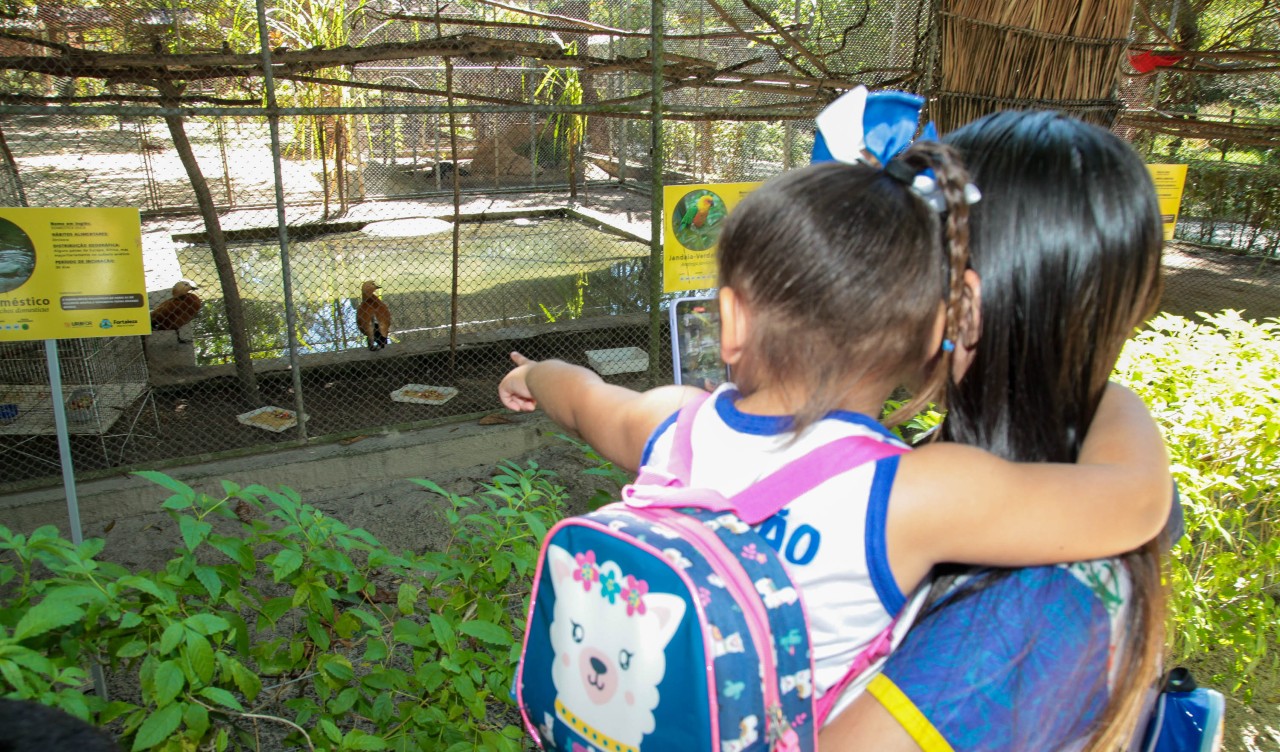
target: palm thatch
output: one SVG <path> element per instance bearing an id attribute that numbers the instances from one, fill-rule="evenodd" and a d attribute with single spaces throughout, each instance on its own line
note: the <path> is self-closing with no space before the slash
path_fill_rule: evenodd
<path id="1" fill-rule="evenodd" d="M 1122 106 L 1115 93 L 1120 66 L 1128 44 L 1128 35 L 1133 13 L 1133 0 L 1030 0 L 1024 3 L 1001 0 L 944 0 L 941 14 L 941 57 L 942 79 L 935 118 L 944 132 L 997 109 L 1034 107 L 1065 110 L 1081 118 L 1109 126 Z"/>

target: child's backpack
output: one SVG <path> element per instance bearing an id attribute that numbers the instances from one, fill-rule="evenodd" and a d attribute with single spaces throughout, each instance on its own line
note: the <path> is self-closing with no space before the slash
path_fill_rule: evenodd
<path id="1" fill-rule="evenodd" d="M 682 408 L 676 423 L 670 474 L 642 468 L 636 482 L 623 490 L 624 501 L 557 524 L 545 538 L 534 583 L 524 647 L 513 690 L 528 730 L 541 747 L 569 752 L 617 752 L 815 750 L 818 730 L 846 685 L 890 648 L 888 628 L 858 657 L 845 679 L 815 702 L 807 620 L 800 595 L 776 551 L 752 528 L 828 477 L 907 449 L 869 437 L 845 437 L 810 452 L 733 497 L 687 486 L 691 456 L 690 432 L 699 401 Z"/>

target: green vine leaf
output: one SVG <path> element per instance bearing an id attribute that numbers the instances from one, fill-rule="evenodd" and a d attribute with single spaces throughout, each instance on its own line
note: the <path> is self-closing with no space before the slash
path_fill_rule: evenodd
<path id="1" fill-rule="evenodd" d="M 157 706 L 163 707 L 169 704 L 178 697 L 185 685 L 185 680 L 182 670 L 176 661 L 170 660 L 161 663 L 156 669 L 154 677 L 155 691 L 155 699 Z"/>
<path id="2" fill-rule="evenodd" d="M 135 471 L 133 474 L 159 485 L 175 493 L 190 499 L 194 499 L 195 493 L 193 489 L 185 484 L 161 472 L 160 471 Z"/>
<path id="3" fill-rule="evenodd" d="M 25 613 L 14 628 L 14 639 L 23 640 L 78 622 L 84 615 L 83 609 L 69 603 L 46 599 Z"/>
<path id="4" fill-rule="evenodd" d="M 502 647 L 510 646 L 514 640 L 509 631 L 491 622 L 485 621 L 467 621 L 458 627 L 458 632 L 474 637 L 490 644 Z"/>
<path id="5" fill-rule="evenodd" d="M 212 678 L 215 661 L 213 651 L 208 640 L 204 636 L 192 631 L 187 631 L 185 636 L 186 650 L 186 657 L 195 680 L 202 684 L 208 684 Z"/>
<path id="6" fill-rule="evenodd" d="M 183 708 L 182 704 L 170 704 L 147 717 L 135 737 L 131 752 L 140 752 L 151 748 L 167 740 L 177 729 L 182 718 Z"/>
<path id="7" fill-rule="evenodd" d="M 198 695 L 215 703 L 224 707 L 241 712 L 243 712 L 243 707 L 239 701 L 227 690 L 217 687 L 204 687 L 198 693 Z"/>
<path id="8" fill-rule="evenodd" d="M 188 550 L 194 551 L 208 536 L 212 530 L 212 524 L 189 516 L 182 516 L 179 521 L 179 526 L 184 543 Z"/>

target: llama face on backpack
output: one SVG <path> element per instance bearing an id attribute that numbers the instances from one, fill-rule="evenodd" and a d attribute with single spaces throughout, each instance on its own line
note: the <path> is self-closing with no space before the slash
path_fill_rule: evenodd
<path id="1" fill-rule="evenodd" d="M 648 582 L 625 573 L 614 560 L 597 562 L 594 550 L 573 554 L 554 543 L 547 548 L 546 571 L 556 596 L 549 636 L 553 653 L 552 677 L 556 693 L 555 711 L 560 720 L 582 735 L 608 749 L 610 740 L 623 749 L 641 749 L 643 738 L 655 730 L 654 711 L 660 700 L 659 686 L 666 673 L 665 648 L 685 615 L 685 602 L 677 595 L 648 592 Z"/>
<path id="2" fill-rule="evenodd" d="M 677 513 L 636 514 L 617 504 L 583 517 L 566 519 L 552 529 L 544 544 L 514 693 L 529 731 L 544 749 L 568 752 L 664 752 L 675 748 L 711 752 L 762 752 L 787 749 L 806 752 L 813 749 L 812 722 L 805 722 L 810 735 L 801 746 L 778 745 L 790 723 L 812 716 L 812 699 L 781 690 L 781 677 L 811 668 L 807 639 L 792 650 L 775 650 L 766 621 L 777 618 L 781 633 L 805 634 L 803 612 L 795 601 L 766 608 L 753 580 L 787 576 L 779 561 L 751 561 L 752 575 L 744 571 L 730 584 L 716 571 L 735 556 L 725 546 L 713 564 L 704 546 L 718 543 L 718 533 L 691 516 Z M 755 623 L 746 611 L 758 606 Z M 759 538 L 749 529 L 740 535 Z M 744 609 L 739 598 L 751 598 Z"/>

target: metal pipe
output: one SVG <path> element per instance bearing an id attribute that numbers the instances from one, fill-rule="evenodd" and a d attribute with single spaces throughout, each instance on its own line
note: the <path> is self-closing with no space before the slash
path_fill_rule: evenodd
<path id="1" fill-rule="evenodd" d="M 651 46 L 652 74 L 650 108 L 651 228 L 649 274 L 649 376 L 651 384 L 657 387 L 660 357 L 665 348 L 660 340 L 662 319 L 660 305 L 662 293 L 663 259 L 662 231 L 663 195 L 662 187 L 663 169 L 663 88 L 664 50 L 663 27 L 665 19 L 665 0 L 651 0 Z"/>
<path id="2" fill-rule="evenodd" d="M 63 399 L 62 381 L 57 340 L 48 338 L 45 342 L 45 350 L 57 439 L 59 451 L 64 490 L 66 496 L 71 541 L 78 547 L 83 541 L 73 461 L 69 440 L 68 424 Z M 110 701 L 102 667 L 95 659 L 91 658 L 90 671 L 97 695 L 104 701 Z"/>
<path id="3" fill-rule="evenodd" d="M 271 148 L 277 221 L 288 344 L 289 359 L 292 378 L 299 443 L 305 444 L 308 438 L 301 377 L 301 369 L 298 356 L 297 321 L 293 299 L 287 223 L 284 198 L 279 130 L 279 117 L 273 76 L 264 0 L 256 0 L 257 16 L 264 80 Z"/>
<path id="4" fill-rule="evenodd" d="M 277 107 L 271 110 L 261 107 L 152 107 L 136 105 L 0 105 L 0 115 L 73 116 L 178 117 L 262 117 L 273 113 L 281 117 L 291 117 L 313 115 L 416 114 L 486 114 L 497 113 L 578 114 L 649 119 L 649 108 L 626 105 L 473 105 L 461 104 L 454 107 L 416 105 L 329 107 Z M 743 106 L 729 110 L 722 107 L 686 105 L 664 112 L 664 117 L 674 119 L 713 116 L 743 120 L 771 121 L 785 119 L 811 119 L 825 104 L 825 100 L 782 104 L 786 107 L 796 107 L 794 111 L 777 109 L 780 105 Z M 831 92 L 840 92 L 841 88 L 832 85 Z"/>

